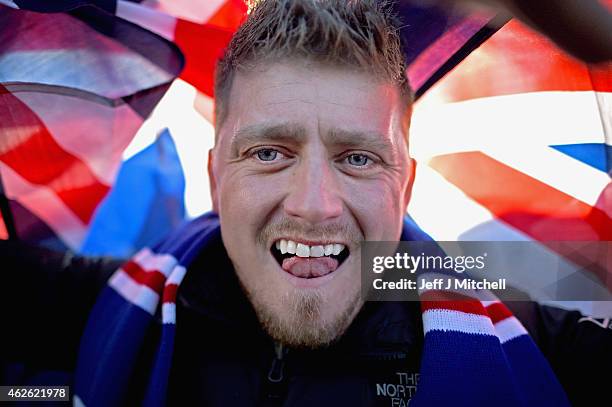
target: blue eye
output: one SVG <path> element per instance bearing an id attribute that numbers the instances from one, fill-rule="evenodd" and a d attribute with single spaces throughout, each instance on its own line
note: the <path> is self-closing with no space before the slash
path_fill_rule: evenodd
<path id="1" fill-rule="evenodd" d="M 257 158 L 262 161 L 273 161 L 277 158 L 278 152 L 277 150 L 271 149 L 261 149 L 256 152 Z"/>
<path id="2" fill-rule="evenodd" d="M 364 166 L 368 164 L 369 158 L 369 157 L 363 154 L 352 154 L 348 156 L 347 155 L 347 160 L 350 165 L 357 166 Z"/>

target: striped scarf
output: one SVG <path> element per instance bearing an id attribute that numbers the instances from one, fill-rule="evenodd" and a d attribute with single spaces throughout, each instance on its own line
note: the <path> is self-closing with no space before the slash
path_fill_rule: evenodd
<path id="1" fill-rule="evenodd" d="M 410 402 L 411 407 L 428 406 L 457 406 L 486 407 L 493 406 L 570 406 L 564 392 L 547 362 L 523 327 L 504 304 L 487 292 L 474 293 L 473 297 L 458 293 L 432 290 L 420 293 L 425 335 L 418 390 Z M 190 263 L 219 232 L 219 223 L 216 214 L 208 213 L 190 222 L 153 249 L 144 248 L 114 273 L 93 308 L 81 342 L 75 380 L 74 405 L 107 406 L 121 404 L 133 375 L 144 373 L 134 371 L 136 360 L 145 341 L 145 334 L 153 324 L 161 324 L 161 331 L 143 403 L 152 406 L 165 405 L 175 336 L 176 308 L 175 301 L 178 288 Z M 424 240 L 429 238 L 407 218 L 401 240 Z"/>

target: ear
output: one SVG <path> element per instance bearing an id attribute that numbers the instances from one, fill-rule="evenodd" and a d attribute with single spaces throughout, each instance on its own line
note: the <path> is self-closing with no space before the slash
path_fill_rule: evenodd
<path id="1" fill-rule="evenodd" d="M 408 182 L 405 189 L 404 194 L 404 202 L 402 202 L 405 213 L 407 211 L 407 207 L 410 200 L 413 186 L 415 178 L 417 162 L 410 156 L 409 163 Z"/>
<path id="2" fill-rule="evenodd" d="M 213 207 L 213 211 L 218 214 L 219 212 L 218 196 L 216 178 L 214 172 L 214 164 L 213 166 L 214 154 L 213 149 L 210 149 L 208 153 L 208 163 L 207 167 L 209 180 L 210 188 L 211 199 Z"/>

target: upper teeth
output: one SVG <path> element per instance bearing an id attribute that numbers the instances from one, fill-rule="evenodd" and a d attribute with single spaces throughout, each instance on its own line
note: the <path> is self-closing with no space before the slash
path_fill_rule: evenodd
<path id="1" fill-rule="evenodd" d="M 319 257 L 340 254 L 345 249 L 345 245 L 339 244 L 315 245 L 311 246 L 300 243 L 297 243 L 291 240 L 281 239 L 275 243 L 275 247 L 283 254 L 287 253 L 296 255 L 299 257 Z"/>

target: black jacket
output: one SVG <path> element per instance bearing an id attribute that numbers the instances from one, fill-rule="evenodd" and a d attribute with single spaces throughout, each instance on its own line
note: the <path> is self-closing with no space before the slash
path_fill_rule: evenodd
<path id="1" fill-rule="evenodd" d="M 367 303 L 344 336 L 329 348 L 318 350 L 282 349 L 263 332 L 249 303 L 242 292 L 220 239 L 193 262 L 180 288 L 177 303 L 177 329 L 168 402 L 172 405 L 247 406 L 399 406 L 406 405 L 418 386 L 423 337 L 419 304 L 414 302 Z M 79 340 L 90 310 L 100 290 L 121 261 L 117 260 L 83 258 L 0 241 L 3 282 L 0 297 L 3 320 L 7 328 L 1 336 L 0 360 L 5 366 L 1 384 L 19 384 L 58 380 L 69 383 L 75 363 Z M 612 330 L 609 321 L 584 318 L 578 311 L 567 311 L 530 302 L 511 302 L 507 304 L 521 321 L 550 363 L 575 406 L 608 405 L 608 369 L 612 362 Z M 125 404 L 133 405 L 141 397 L 148 375 L 151 349 L 144 348 L 137 370 L 142 372 L 131 386 Z M 49 375 L 48 371 L 69 372 L 62 375 Z"/>

